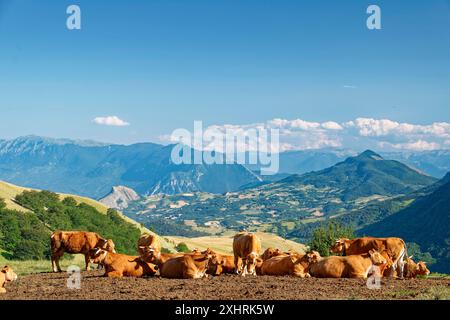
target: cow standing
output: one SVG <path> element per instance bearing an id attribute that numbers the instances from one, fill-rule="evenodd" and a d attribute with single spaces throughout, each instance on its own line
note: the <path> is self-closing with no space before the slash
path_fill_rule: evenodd
<path id="1" fill-rule="evenodd" d="M 407 255 L 406 244 L 402 239 L 393 237 L 389 238 L 385 238 L 363 237 L 364 238 L 348 239 L 344 238 L 336 240 L 336 243 L 329 249 L 333 253 L 341 253 L 345 256 L 363 254 L 367 253 L 371 250 L 375 250 L 379 252 L 386 252 L 389 256 L 393 263 L 390 269 L 386 270 L 386 274 L 392 278 L 396 271 L 400 278 L 403 278 L 404 268 L 404 259 Z"/>
<path id="2" fill-rule="evenodd" d="M 86 270 L 89 270 L 89 250 L 95 248 L 99 248 L 115 253 L 115 245 L 111 239 L 107 240 L 102 238 L 98 234 L 93 232 L 73 231 L 55 231 L 51 236 L 51 259 L 53 272 L 60 272 L 62 271 L 59 264 L 59 260 L 65 253 L 74 254 L 84 254 L 85 258 Z"/>
<path id="3" fill-rule="evenodd" d="M 234 236 L 233 241 L 233 248 L 235 268 L 235 273 L 240 274 L 244 276 L 247 274 L 256 275 L 257 260 L 260 254 L 261 250 L 261 243 L 259 238 L 255 234 L 244 232 L 240 232 Z"/>

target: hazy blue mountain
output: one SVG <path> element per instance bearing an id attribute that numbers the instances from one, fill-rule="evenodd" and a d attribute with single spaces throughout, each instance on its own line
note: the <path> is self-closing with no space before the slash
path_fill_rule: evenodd
<path id="1" fill-rule="evenodd" d="M 426 251 L 431 253 L 433 257 L 437 259 L 437 263 L 433 266 L 433 270 L 446 273 L 450 272 L 450 173 L 443 180 L 433 186 L 435 190 L 431 193 L 417 198 L 407 207 L 391 215 L 380 221 L 362 228 L 359 232 L 361 234 L 369 234 L 375 236 L 397 236 L 402 238 L 409 242 L 414 242 L 420 245 L 422 251 Z"/>
<path id="2" fill-rule="evenodd" d="M 171 162 L 170 157 L 172 146 L 166 146 L 150 143 L 144 143 L 129 145 L 110 145 L 86 141 L 75 141 L 63 139 L 52 139 L 31 136 L 8 140 L 0 140 L 0 179 L 16 184 L 36 188 L 82 195 L 98 199 L 108 194 L 113 186 L 121 185 L 132 188 L 141 194 L 165 193 L 170 194 L 186 192 L 204 191 L 214 193 L 221 193 L 237 190 L 243 185 L 260 181 L 258 176 L 243 166 L 234 164 L 228 165 L 176 165 Z"/>

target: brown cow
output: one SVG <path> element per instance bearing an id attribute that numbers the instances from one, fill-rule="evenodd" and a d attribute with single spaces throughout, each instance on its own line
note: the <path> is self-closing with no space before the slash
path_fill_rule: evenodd
<path id="1" fill-rule="evenodd" d="M 395 272 L 403 278 L 404 263 L 404 259 L 407 255 L 406 244 L 401 238 L 384 238 L 364 237 L 362 238 L 348 239 L 344 238 L 338 239 L 330 249 L 331 253 L 341 253 L 345 256 L 362 254 L 367 253 L 371 250 L 375 250 L 381 252 L 386 251 L 393 263 L 389 271 L 387 269 L 385 273 L 392 277 Z"/>
<path id="2" fill-rule="evenodd" d="M 142 252 L 143 248 L 151 248 L 157 251 L 161 251 L 161 246 L 160 241 L 157 235 L 156 235 L 145 233 L 146 234 L 142 234 L 138 240 L 138 251 L 140 255 L 144 253 Z"/>
<path id="3" fill-rule="evenodd" d="M 51 250 L 52 256 L 51 256 L 53 272 L 60 272 L 62 271 L 59 264 L 59 260 L 65 253 L 74 254 L 84 254 L 85 256 L 86 270 L 89 270 L 89 249 L 98 248 L 104 249 L 115 254 L 115 245 L 111 239 L 107 240 L 102 238 L 98 234 L 93 232 L 73 231 L 55 231 L 51 236 Z"/>
<path id="4" fill-rule="evenodd" d="M 261 250 L 261 243 L 259 238 L 255 235 L 251 233 L 244 232 L 240 232 L 234 236 L 233 243 L 233 248 L 235 268 L 235 273 L 240 274 L 244 276 L 247 274 L 256 275 L 256 271 L 255 269 L 257 261 L 256 259 L 258 258 Z"/>
<path id="5" fill-rule="evenodd" d="M 136 277 L 151 276 L 157 273 L 156 265 L 142 261 L 139 256 L 131 256 L 122 254 L 112 253 L 99 248 L 89 250 L 89 262 L 103 265 L 105 269 L 105 273 L 104 276 L 109 277 Z"/>
<path id="6" fill-rule="evenodd" d="M 235 272 L 234 256 L 227 255 L 213 254 L 208 266 L 208 273 L 212 275 L 217 276 L 221 275 L 222 273 L 227 274 L 231 274 Z"/>
<path id="7" fill-rule="evenodd" d="M 332 256 L 320 259 L 318 262 L 310 265 L 309 272 L 311 276 L 321 278 L 367 278 L 374 266 L 379 266 L 388 262 L 386 260 L 379 252 L 371 250 L 369 253 L 360 255 L 338 256 Z"/>
<path id="8" fill-rule="evenodd" d="M 277 247 L 277 249 L 270 247 L 266 249 L 261 256 L 261 257 L 263 260 L 267 260 L 273 257 L 282 255 L 286 255 L 289 253 L 284 253 L 279 249 Z"/>
<path id="9" fill-rule="evenodd" d="M 11 267 L 7 266 L 4 266 L 2 270 L 0 272 L 0 294 L 2 293 L 6 293 L 5 285 L 6 283 L 11 282 L 17 280 L 17 274 L 15 273 L 14 272 Z"/>
<path id="10" fill-rule="evenodd" d="M 309 270 L 310 265 L 319 261 L 321 257 L 318 252 L 313 251 L 306 254 L 299 254 L 283 255 L 275 256 L 263 262 L 260 271 L 261 275 L 266 275 L 279 276 L 290 275 L 298 277 L 310 277 Z"/>
<path id="11" fill-rule="evenodd" d="M 412 260 L 412 256 L 408 257 L 405 263 L 404 273 L 404 277 L 409 279 L 411 278 L 415 278 L 419 275 L 429 276 L 430 272 L 427 267 L 425 262 L 421 261 L 420 260 L 417 264 Z"/>
<path id="12" fill-rule="evenodd" d="M 156 264 L 158 266 L 160 277 L 186 279 L 195 279 L 205 277 L 209 261 L 212 255 L 208 253 L 204 254 L 186 254 L 174 257 L 173 255 L 149 250 L 146 254 L 145 258 L 148 262 Z"/>

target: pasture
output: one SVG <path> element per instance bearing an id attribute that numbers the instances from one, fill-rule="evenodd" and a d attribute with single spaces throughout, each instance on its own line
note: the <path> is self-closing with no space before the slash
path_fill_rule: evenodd
<path id="1" fill-rule="evenodd" d="M 399 280 L 383 278 L 380 289 L 369 289 L 366 285 L 366 281 L 361 279 L 329 279 L 261 276 L 253 277 L 249 276 L 243 277 L 232 275 L 224 275 L 193 280 L 173 279 L 165 279 L 157 277 L 143 278 L 109 278 L 103 277 L 103 271 L 82 272 L 81 289 L 68 289 L 66 285 L 68 277 L 68 273 L 44 273 L 22 276 L 15 282 L 8 284 L 6 294 L 0 295 L 0 299 L 54 300 L 89 299 L 107 300 L 111 299 L 128 300 L 132 299 L 145 300 L 163 300 L 172 299 L 205 300 L 213 299 L 228 300 L 251 299 L 272 300 L 317 300 L 337 299 L 352 300 L 367 299 L 371 300 L 384 299 L 406 300 L 421 299 L 434 300 L 439 299 L 450 299 L 450 279 L 440 277 L 436 278 Z"/>

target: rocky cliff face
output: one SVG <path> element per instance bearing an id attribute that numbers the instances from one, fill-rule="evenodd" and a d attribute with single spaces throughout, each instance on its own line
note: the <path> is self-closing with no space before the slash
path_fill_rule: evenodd
<path id="1" fill-rule="evenodd" d="M 114 186 L 110 194 L 98 201 L 104 204 L 110 208 L 121 210 L 125 209 L 129 206 L 129 202 L 138 200 L 141 198 L 133 189 L 123 186 Z"/>

